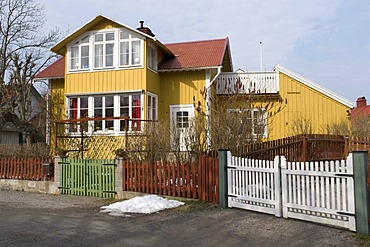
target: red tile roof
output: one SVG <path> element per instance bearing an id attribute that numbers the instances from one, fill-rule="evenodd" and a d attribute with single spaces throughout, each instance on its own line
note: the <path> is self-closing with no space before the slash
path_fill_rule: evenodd
<path id="1" fill-rule="evenodd" d="M 164 70 L 176 70 L 191 69 L 213 67 L 222 65 L 223 60 L 228 44 L 228 37 L 223 39 L 201 41 L 185 42 L 180 43 L 166 44 L 165 46 L 172 51 L 175 56 L 167 55 L 163 58 L 158 67 L 159 71 Z M 36 75 L 34 79 L 42 79 L 63 78 L 65 73 L 65 61 L 64 57 L 62 57 Z"/>
<path id="2" fill-rule="evenodd" d="M 35 76 L 35 79 L 45 79 L 60 78 L 64 78 L 65 70 L 65 61 L 64 57 L 61 57 L 53 63 L 40 72 Z"/>
<path id="3" fill-rule="evenodd" d="M 212 67 L 221 66 L 228 44 L 228 37 L 223 39 L 209 40 L 178 43 L 169 44 L 165 44 L 166 47 L 170 49 L 175 56 L 171 56 L 167 55 L 163 58 L 159 65 L 159 70 L 177 70 L 197 68 Z"/>

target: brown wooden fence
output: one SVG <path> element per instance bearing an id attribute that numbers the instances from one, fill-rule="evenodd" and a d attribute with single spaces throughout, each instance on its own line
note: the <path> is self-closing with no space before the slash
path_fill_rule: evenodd
<path id="1" fill-rule="evenodd" d="M 271 141 L 251 144 L 241 148 L 230 150 L 235 155 L 257 159 L 262 159 L 273 160 L 276 155 L 284 155 L 287 159 L 287 160 L 292 162 L 297 161 L 303 162 L 310 161 L 331 160 L 342 159 L 346 158 L 351 151 L 369 151 L 369 170 L 370 172 L 370 137 L 364 137 L 352 136 L 348 137 L 336 135 L 300 135 Z M 368 183 L 370 184 L 370 174 L 369 172 Z"/>
<path id="2" fill-rule="evenodd" d="M 218 172 L 218 159 L 206 156 L 202 156 L 198 164 L 191 163 L 159 162 L 123 161 L 123 190 L 178 197 L 198 199 L 209 202 L 218 203 L 219 199 L 218 190 L 219 181 Z"/>
<path id="3" fill-rule="evenodd" d="M 276 155 L 284 155 L 288 161 L 314 161 L 323 160 L 342 159 L 348 155 L 349 147 L 349 141 L 348 137 L 331 135 L 298 135 L 300 136 L 295 136 L 271 141 L 251 144 L 242 148 L 231 150 L 234 155 L 240 155 L 256 159 L 262 159 L 273 160 Z"/>
<path id="4" fill-rule="evenodd" d="M 51 176 L 47 176 L 47 174 L 44 174 L 43 168 L 43 164 L 50 162 L 50 159 L 44 158 L 16 158 L 2 157 L 0 160 L 0 178 L 5 179 L 31 180 L 53 180 L 53 173 Z"/>

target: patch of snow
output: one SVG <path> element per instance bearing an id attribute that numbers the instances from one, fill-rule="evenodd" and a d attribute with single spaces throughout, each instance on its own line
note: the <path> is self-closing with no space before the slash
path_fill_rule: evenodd
<path id="1" fill-rule="evenodd" d="M 174 200 L 169 200 L 165 198 L 154 195 L 148 195 L 141 197 L 136 197 L 125 201 L 119 202 L 114 203 L 107 206 L 101 206 L 101 212 L 107 212 L 113 216 L 123 216 L 130 217 L 130 215 L 125 215 L 125 213 L 134 213 L 149 214 L 157 212 L 165 209 L 174 208 L 178 207 L 185 204 L 185 203 Z"/>

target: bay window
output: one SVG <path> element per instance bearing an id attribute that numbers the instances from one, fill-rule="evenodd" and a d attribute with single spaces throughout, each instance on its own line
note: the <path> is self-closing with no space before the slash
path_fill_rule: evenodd
<path id="1" fill-rule="evenodd" d="M 126 94 L 122 94 L 116 95 L 112 94 L 104 95 L 78 96 L 67 97 L 68 107 L 67 111 L 69 119 L 90 118 L 104 118 L 124 116 L 128 116 L 130 119 L 129 123 L 123 120 L 97 120 L 87 121 L 90 123 L 86 127 L 86 131 L 101 133 L 107 133 L 122 132 L 127 130 L 132 131 L 141 131 L 142 109 L 142 93 L 128 93 Z M 68 131 L 73 132 L 77 132 L 81 131 L 79 124 L 72 124 Z"/>

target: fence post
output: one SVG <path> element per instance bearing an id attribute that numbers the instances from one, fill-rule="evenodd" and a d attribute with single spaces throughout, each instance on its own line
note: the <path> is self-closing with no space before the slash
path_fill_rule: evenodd
<path id="1" fill-rule="evenodd" d="M 61 177 L 61 171 L 59 170 L 61 170 L 60 166 L 61 158 L 60 156 L 54 156 L 54 183 L 56 190 L 60 192 L 59 190 L 61 178 L 60 175 Z"/>
<path id="2" fill-rule="evenodd" d="M 228 160 L 230 155 L 230 151 L 227 149 L 220 149 L 218 150 L 219 164 L 219 204 L 221 208 L 227 208 L 228 206 L 228 202 L 227 198 L 228 192 L 228 187 L 227 170 Z"/>
<path id="3" fill-rule="evenodd" d="M 369 204 L 369 198 L 367 182 L 368 170 L 368 151 L 353 151 L 353 167 L 354 179 L 355 201 L 356 228 L 357 233 L 362 234 L 369 234 L 369 211 L 370 213 Z"/>
<path id="4" fill-rule="evenodd" d="M 116 163 L 115 170 L 115 183 L 116 199 L 123 199 L 123 158 L 121 157 L 117 157 L 115 160 L 115 165 Z"/>
<path id="5" fill-rule="evenodd" d="M 281 167 L 284 167 L 285 169 L 285 161 L 286 163 L 285 157 L 281 156 L 275 156 L 274 161 L 274 167 L 275 171 L 274 173 L 274 177 L 275 185 L 274 183 L 275 193 L 275 203 L 276 201 L 275 208 L 275 216 L 277 217 L 281 217 L 282 215 L 282 189 L 281 182 L 282 176 L 281 171 Z"/>
<path id="6" fill-rule="evenodd" d="M 308 158 L 308 138 L 307 136 L 303 136 L 302 139 L 302 147 L 301 160 L 302 162 L 306 162 Z"/>

